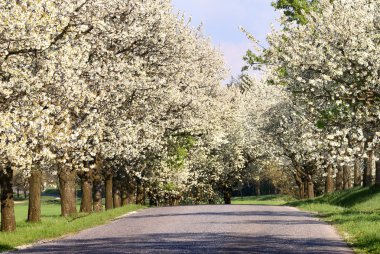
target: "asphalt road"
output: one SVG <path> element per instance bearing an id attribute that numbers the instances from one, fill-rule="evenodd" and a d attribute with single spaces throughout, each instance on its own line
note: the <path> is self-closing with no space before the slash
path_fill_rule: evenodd
<path id="1" fill-rule="evenodd" d="M 303 212 L 291 207 L 245 205 L 218 205 L 216 206 L 198 206 L 155 208 L 142 210 L 138 212 L 116 220 L 109 224 L 82 231 L 78 234 L 59 240 L 16 251 L 16 253 L 87 253 L 91 254 L 102 253 L 307 253 L 330 254 L 337 253 L 342 254 L 353 253 L 340 238 L 332 227 Z"/>

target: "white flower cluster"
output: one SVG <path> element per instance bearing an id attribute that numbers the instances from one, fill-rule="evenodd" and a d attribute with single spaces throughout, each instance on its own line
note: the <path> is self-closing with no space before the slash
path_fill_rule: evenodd
<path id="1" fill-rule="evenodd" d="M 94 169 L 94 161 L 101 160 L 106 170 L 122 169 L 132 176 L 148 182 L 154 182 L 154 175 L 164 187 L 172 182 L 185 189 L 191 162 L 179 163 L 182 168 L 174 167 L 170 162 L 177 155 L 171 151 L 172 137 L 190 137 L 195 139 L 197 149 L 210 153 L 224 145 L 229 148 L 229 125 L 236 126 L 233 109 L 228 114 L 224 110 L 232 107 L 233 95 L 225 95 L 226 89 L 220 86 L 225 74 L 223 59 L 220 53 L 212 47 L 208 39 L 204 38 L 200 29 L 192 29 L 184 18 L 173 14 L 170 0 L 137 1 L 111 0 L 74 0 L 50 0 L 28 1 L 9 0 L 0 3 L 0 161 L 1 165 L 12 165 L 14 170 L 22 171 L 26 175 L 34 168 L 45 170 L 69 170 L 86 171 Z"/>
<path id="2" fill-rule="evenodd" d="M 367 156 L 367 152 L 379 152 L 379 145 L 378 133 L 380 105 L 379 100 L 380 74 L 380 2 L 364 0 L 320 0 L 313 10 L 305 15 L 306 23 L 301 25 L 283 18 L 281 30 L 273 30 L 268 37 L 269 49 L 255 48 L 261 60 L 256 64 L 265 66 L 268 83 L 284 87 L 289 94 L 289 100 L 283 101 L 271 110 L 272 124 L 268 125 L 267 134 L 272 137 L 270 144 L 277 147 L 278 155 L 284 155 L 292 160 L 295 168 L 301 164 L 303 173 L 312 174 L 316 171 L 323 172 L 324 168 L 331 166 L 353 165 L 355 161 Z M 269 154 L 276 152 L 266 149 Z M 250 125 L 255 129 L 255 124 Z"/>

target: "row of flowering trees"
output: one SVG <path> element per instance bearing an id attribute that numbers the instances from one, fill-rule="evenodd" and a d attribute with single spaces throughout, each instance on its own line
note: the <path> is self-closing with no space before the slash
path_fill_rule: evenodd
<path id="1" fill-rule="evenodd" d="M 255 51 L 248 51 L 245 59 L 252 68 L 264 70 L 265 76 L 264 82 L 268 88 L 275 86 L 285 95 L 281 98 L 275 99 L 280 93 L 273 94 L 276 103 L 266 109 L 266 115 L 271 118 L 270 123 L 254 131 L 263 135 L 261 139 L 271 146 L 263 152 L 282 165 L 291 164 L 293 177 L 299 188 L 300 197 L 312 197 L 316 194 L 362 185 L 367 186 L 374 184 L 380 185 L 379 142 L 380 55 L 380 2 L 376 0 L 337 0 L 301 1 L 302 5 L 292 6 L 289 1 L 278 0 L 273 6 L 287 10 L 281 21 L 281 29 L 272 31 L 268 38 L 269 46 L 263 50 L 251 35 L 247 33 L 255 45 Z M 257 89 L 255 83 L 250 89 Z"/>
<path id="2" fill-rule="evenodd" d="M 191 28 L 184 17 L 173 14 L 170 0 L 132 1 L 116 0 L 51 0 L 27 1 L 9 0 L 0 4 L 0 141 L 1 227 L 3 231 L 15 231 L 15 224 L 12 179 L 14 174 L 22 175 L 29 180 L 29 201 L 28 222 L 39 221 L 41 212 L 40 196 L 41 176 L 45 173 L 56 175 L 59 180 L 62 216 L 76 214 L 76 184 L 80 182 L 82 193 L 80 211 L 85 213 L 103 210 L 102 197 L 105 196 L 105 208 L 110 209 L 130 202 L 143 203 L 148 199 L 151 205 L 175 205 L 180 201 L 190 203 L 213 203 L 222 198 L 228 205 L 233 191 L 243 180 L 252 179 L 259 185 L 262 170 L 270 168 L 284 168 L 297 185 L 301 198 L 361 184 L 371 186 L 379 149 L 378 125 L 379 119 L 380 21 L 379 0 L 314 0 L 305 13 L 302 9 L 290 13 L 290 18 L 283 18 L 282 29 L 269 34 L 269 48 L 248 52 L 246 60 L 255 69 L 263 69 L 260 80 L 244 74 L 229 86 L 221 86 L 225 73 L 222 56 L 203 35 L 200 28 Z M 380 166 L 377 162 L 376 184 L 380 184 Z M 277 8 L 290 3 L 278 0 Z"/>
<path id="3" fill-rule="evenodd" d="M 76 180 L 80 179 L 82 194 L 81 212 L 102 211 L 102 190 L 105 190 L 106 209 L 120 206 L 133 198 L 137 202 L 145 202 L 145 198 L 149 198 L 152 204 L 174 204 L 186 193 L 187 198 L 196 202 L 214 199 L 215 192 L 225 193 L 226 202 L 230 202 L 232 185 L 239 180 L 239 171 L 243 165 L 241 142 L 243 136 L 239 128 L 242 119 L 238 111 L 238 90 L 219 86 L 226 75 L 221 55 L 202 34 L 200 29 L 191 28 L 183 17 L 173 14 L 170 0 L 133 1 L 115 0 L 50 0 L 28 1 L 8 0 L 0 3 L 0 164 L 1 202 L 1 231 L 15 231 L 15 223 L 12 178 L 15 173 L 29 179 L 29 201 L 28 222 L 40 221 L 41 208 L 40 199 L 41 175 L 45 172 L 58 175 L 62 216 L 68 216 L 76 213 Z"/>

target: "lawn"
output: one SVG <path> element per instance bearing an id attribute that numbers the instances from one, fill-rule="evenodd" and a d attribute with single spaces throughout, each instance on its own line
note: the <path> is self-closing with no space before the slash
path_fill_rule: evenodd
<path id="1" fill-rule="evenodd" d="M 286 195 L 264 195 L 262 196 L 254 196 L 234 197 L 232 199 L 232 204 L 246 204 L 265 205 L 283 205 L 290 201 L 294 200 L 295 199 L 291 197 Z"/>
<path id="2" fill-rule="evenodd" d="M 356 253 L 380 253 L 380 188 L 373 187 L 369 188 L 356 188 L 345 191 L 338 192 L 308 201 L 297 201 L 289 202 L 287 205 L 295 206 L 303 210 L 315 212 L 317 216 L 335 226 L 344 238 L 354 248 Z"/>
<path id="3" fill-rule="evenodd" d="M 59 201 L 54 197 L 50 197 L 44 196 L 42 199 L 42 213 L 41 222 L 32 224 L 26 222 L 28 208 L 27 201 L 15 204 L 15 211 L 17 228 L 16 232 L 8 233 L 0 232 L 0 251 L 11 250 L 18 246 L 36 242 L 43 239 L 47 239 L 56 238 L 66 234 L 77 232 L 81 230 L 103 224 L 118 216 L 143 208 L 144 206 L 130 205 L 120 208 L 110 210 L 105 212 L 88 214 L 79 214 L 75 217 L 65 218 L 60 216 L 60 206 Z"/>

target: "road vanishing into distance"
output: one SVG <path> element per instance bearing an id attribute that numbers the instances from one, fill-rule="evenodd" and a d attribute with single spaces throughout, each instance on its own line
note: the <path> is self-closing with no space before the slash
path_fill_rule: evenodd
<path id="1" fill-rule="evenodd" d="M 13 253 L 86 253 L 90 254 L 105 253 L 254 253 L 297 253 L 340 254 L 353 253 L 337 234 L 332 227 L 305 213 L 294 208 L 281 206 L 243 205 L 208 205 L 204 206 L 192 206 L 153 208 L 141 210 L 136 213 L 119 218 L 108 224 L 83 231 L 73 236 L 19 250 Z"/>

